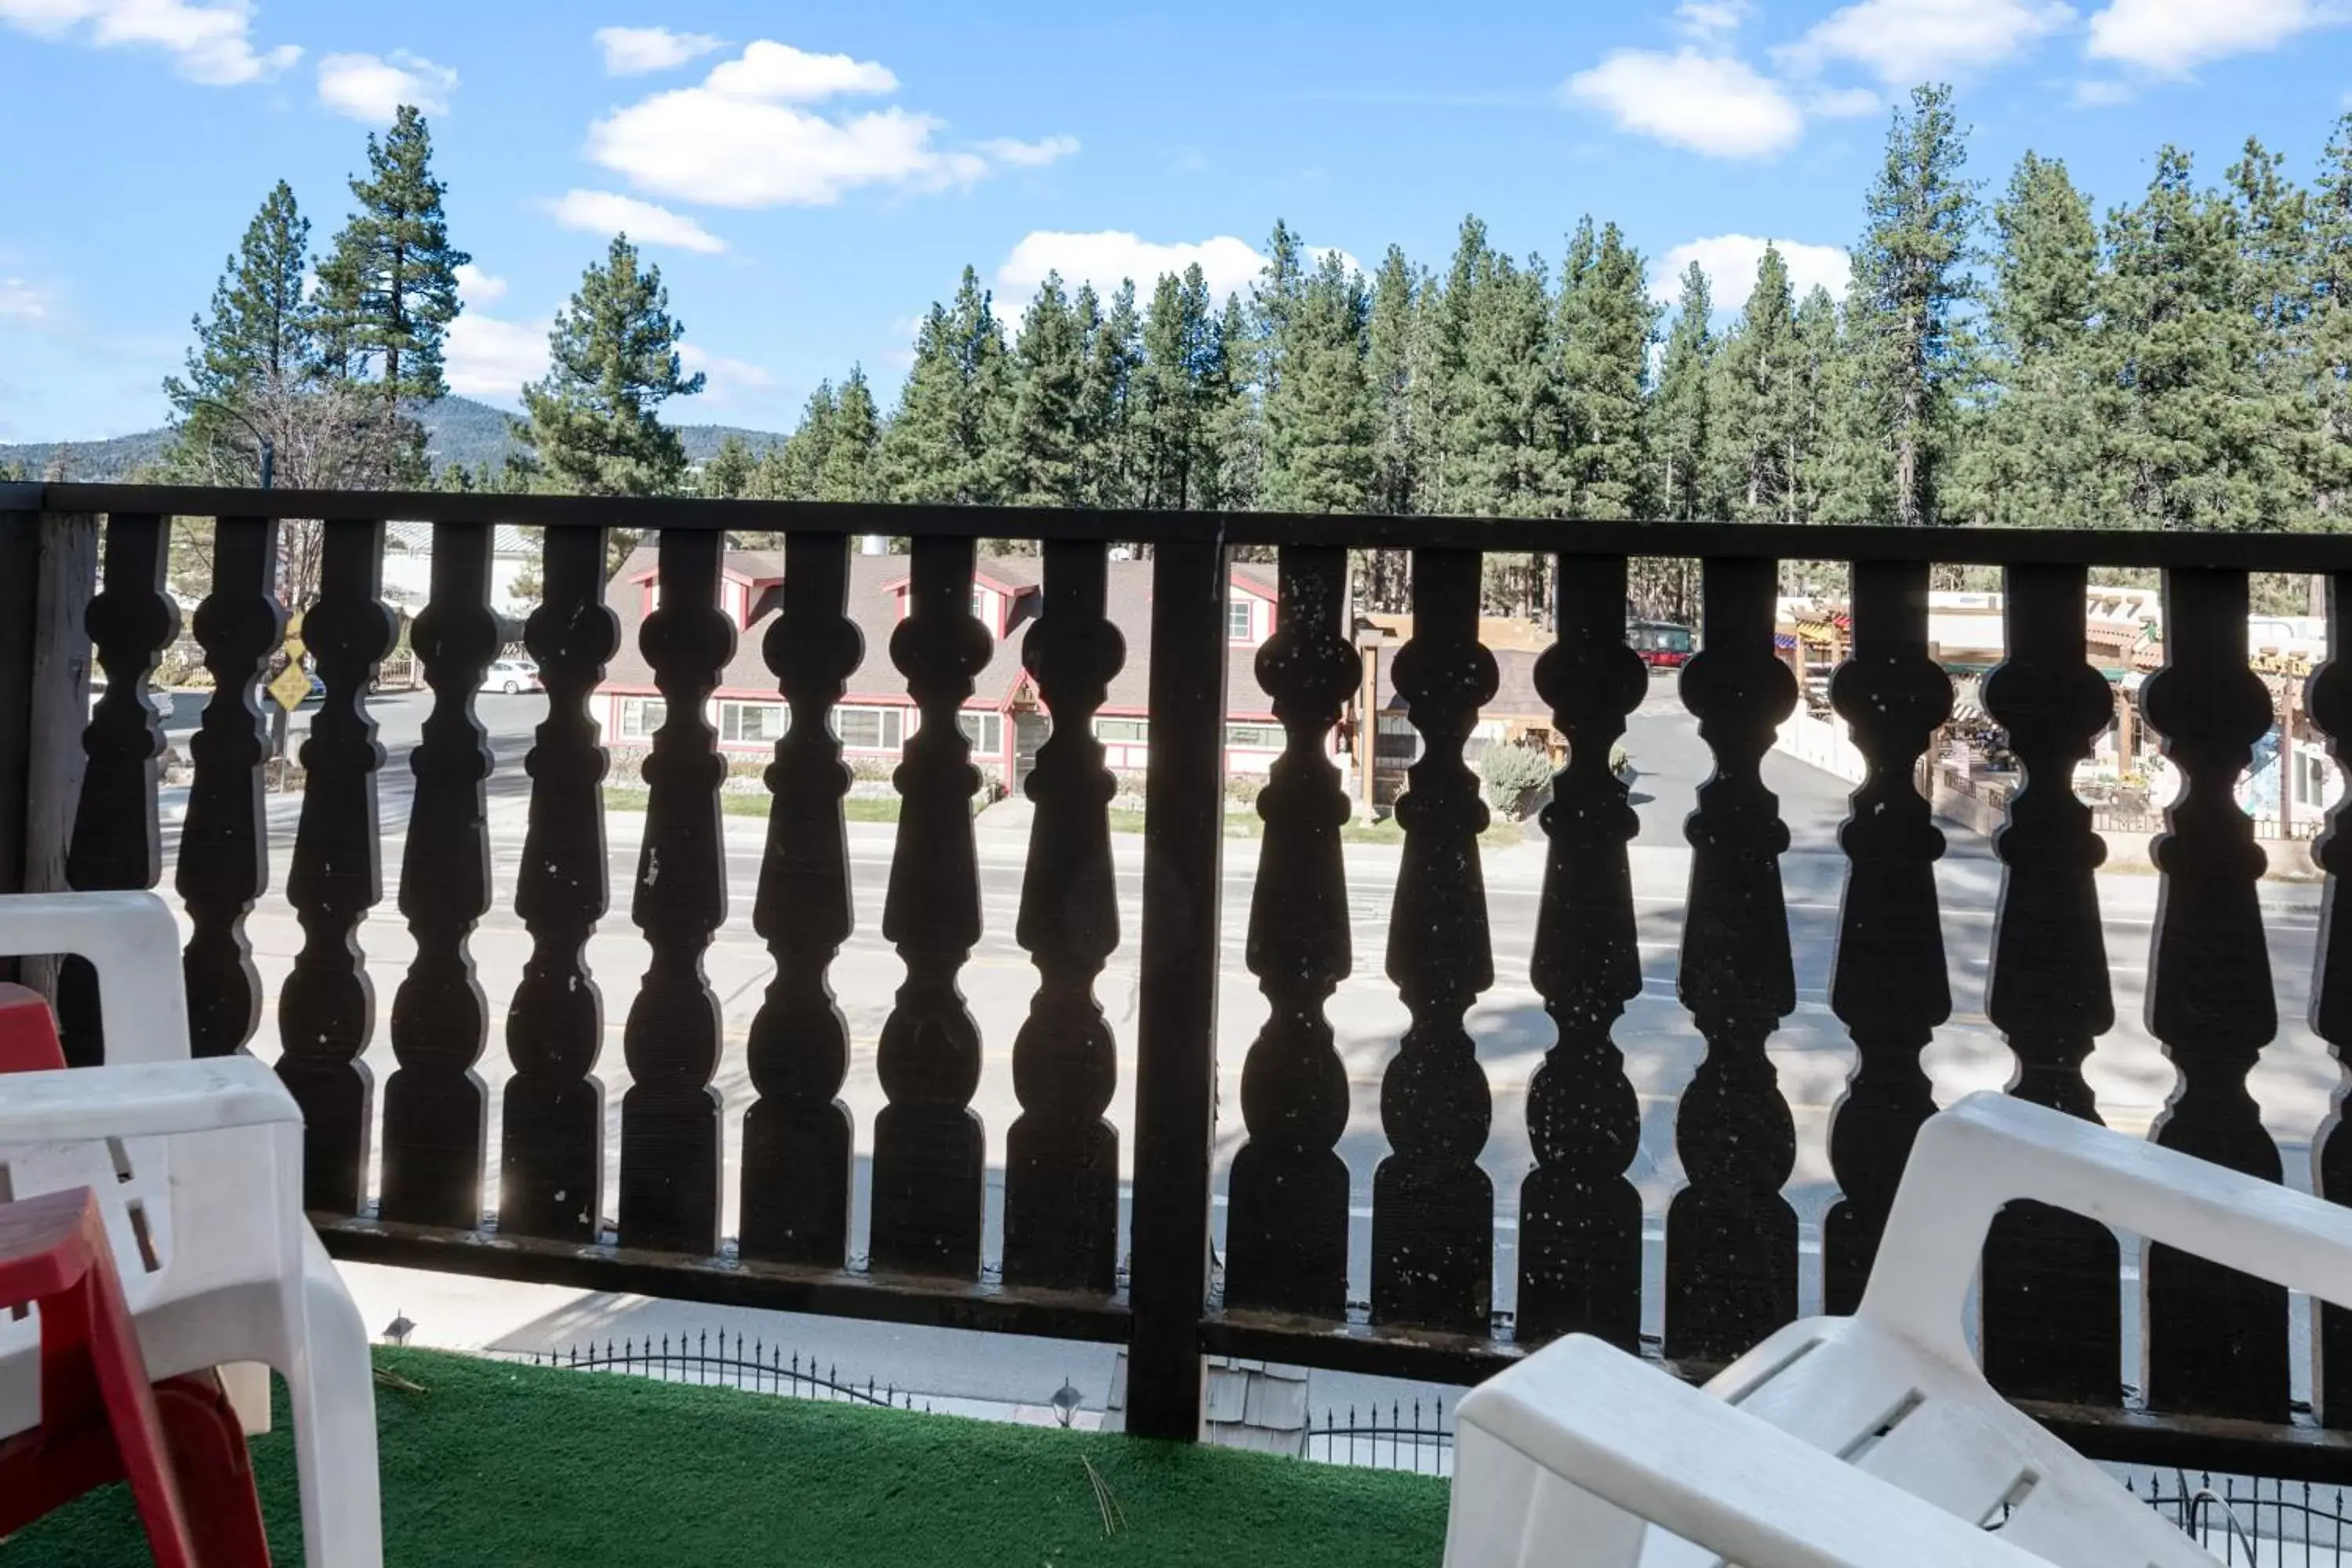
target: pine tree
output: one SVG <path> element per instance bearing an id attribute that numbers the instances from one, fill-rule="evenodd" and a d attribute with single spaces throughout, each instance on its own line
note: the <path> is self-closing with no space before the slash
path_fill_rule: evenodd
<path id="1" fill-rule="evenodd" d="M 1541 262 L 1532 257 L 1524 267 L 1489 249 L 1473 257 L 1465 276 L 1457 258 L 1456 279 L 1449 279 L 1444 303 L 1448 335 L 1458 335 L 1459 360 L 1445 403 L 1444 482 L 1448 509 L 1475 514 L 1522 518 L 1555 514 L 1561 510 L 1561 413 L 1547 282 Z"/>
<path id="2" fill-rule="evenodd" d="M 1653 448 L 1659 477 L 1657 492 L 1662 514 L 1669 519 L 1692 520 L 1715 515 L 1711 487 L 1705 479 L 1710 431 L 1709 378 L 1717 346 L 1711 329 L 1712 300 L 1708 279 L 1696 260 L 1684 272 L 1674 323 L 1664 346 L 1652 410 Z"/>
<path id="3" fill-rule="evenodd" d="M 368 176 L 349 182 L 359 209 L 337 237 L 331 255 L 319 263 L 326 357 L 334 374 L 351 377 L 374 376 L 386 398 L 397 404 L 434 401 L 446 394 L 441 368 L 446 329 L 461 311 L 456 273 L 471 257 L 450 245 L 442 205 L 446 187 L 430 172 L 431 142 L 426 122 L 413 106 L 401 105 L 393 126 L 381 142 L 371 132 L 367 143 Z"/>
<path id="4" fill-rule="evenodd" d="M 521 391 L 529 419 L 516 426 L 539 468 L 559 489 L 579 494 L 644 496 L 674 493 L 687 468 L 679 436 L 656 417 L 661 402 L 702 391 L 703 374 L 684 376 L 677 347 L 686 329 L 672 314 L 657 266 L 642 263 L 625 234 L 612 239 L 604 263 L 589 268 L 550 333 L 550 374 Z"/>
<path id="5" fill-rule="evenodd" d="M 753 494 L 763 500 L 815 500 L 820 498 L 823 473 L 829 459 L 840 405 L 838 394 L 829 380 L 821 383 L 804 405 L 801 419 L 785 441 L 769 451 L 753 475 Z"/>
<path id="6" fill-rule="evenodd" d="M 282 180 L 276 184 L 247 227 L 237 253 L 228 258 L 212 298 L 210 321 L 191 319 L 197 342 L 186 357 L 186 380 L 167 378 L 164 390 L 185 417 L 194 417 L 186 405 L 200 396 L 231 401 L 258 384 L 290 384 L 308 374 L 315 350 L 316 310 L 304 294 L 310 222 L 301 216 L 291 187 Z"/>
<path id="7" fill-rule="evenodd" d="M 2310 262 L 2306 285 L 2312 374 L 2317 399 L 2315 436 L 2304 451 L 2305 479 L 2314 498 L 2315 510 L 2325 524 L 2338 526 L 2352 503 L 2352 112 L 2339 119 L 2326 150 L 2313 200 Z"/>
<path id="8" fill-rule="evenodd" d="M 2249 353 L 2236 363 L 2231 411 L 2243 434 L 2231 460 L 2242 469 L 2244 491 L 2264 528 L 2304 528 L 2315 521 L 2315 495 L 2305 480 L 2310 463 L 2301 454 L 2311 438 L 2310 268 L 2315 235 L 2309 195 L 2284 177 L 2284 159 L 2250 137 L 2239 162 L 2228 171 L 2233 228 L 2237 240 L 2235 331 L 2245 335 Z"/>
<path id="9" fill-rule="evenodd" d="M 1564 448 L 1560 482 L 1567 509 L 1573 515 L 1595 519 L 1628 519 L 1649 511 L 1652 494 L 1645 423 L 1649 351 L 1655 339 L 1658 310 L 1649 298 L 1641 256 L 1627 246 L 1614 223 L 1606 226 L 1596 238 L 1589 217 L 1579 226 L 1563 269 L 1557 320 Z"/>
<path id="10" fill-rule="evenodd" d="M 1822 520 L 1825 493 L 1835 482 L 1832 400 L 1844 354 L 1838 306 L 1825 287 L 1816 283 L 1799 304 L 1792 320 L 1794 366 L 1789 418 L 1782 436 L 1790 488 L 1783 521 L 1809 523 Z"/>
<path id="11" fill-rule="evenodd" d="M 1213 314 L 1205 278 L 1196 263 L 1181 277 L 1167 274 L 1159 280 L 1140 331 L 1141 358 L 1130 379 L 1130 417 L 1136 468 L 1135 503 L 1147 508 L 1181 509 L 1207 506 L 1222 490 L 1210 416 L 1230 388 L 1220 319 Z"/>
<path id="12" fill-rule="evenodd" d="M 1058 273 L 1049 273 L 1024 317 L 1013 353 L 1013 408 L 1009 437 L 1011 467 L 1007 499 L 1027 505 L 1078 505 L 1083 500 L 1084 465 L 1080 449 L 1086 437 L 1080 413 L 1087 359 L 1086 329 L 1066 298 Z"/>
<path id="13" fill-rule="evenodd" d="M 1128 279 L 1114 292 L 1109 310 L 1104 312 L 1091 286 L 1081 286 L 1075 310 L 1087 345 L 1076 410 L 1080 436 L 1078 491 L 1083 503 L 1103 509 L 1135 505 L 1129 423 L 1133 374 L 1140 354 L 1140 322 L 1136 310 L 1134 283 Z"/>
<path id="14" fill-rule="evenodd" d="M 2265 479 L 2273 429 L 2243 400 L 2250 367 L 2257 361 L 2256 327 L 2241 289 L 2238 222 L 2228 196 L 2194 188 L 2189 154 L 2167 145 L 2142 203 L 2108 214 L 2106 246 L 2111 260 L 2101 295 L 2100 422 L 2112 455 L 2103 466 L 2104 504 L 2114 520 L 2153 527 L 2232 530 L 2260 527 L 2277 521 Z"/>
<path id="15" fill-rule="evenodd" d="M 1948 447 L 1954 384 L 1967 370 L 1956 332 L 1958 310 L 1970 297 L 1978 202 L 1974 187 L 1963 175 L 1967 137 L 1953 117 L 1948 86 L 1915 88 L 1907 112 L 1898 111 L 1890 125 L 1884 164 L 1868 197 L 1869 224 L 1853 258 L 1853 281 L 1848 305 L 1851 343 L 1860 361 L 1863 386 L 1890 442 L 1893 521 L 1906 527 L 1934 523 L 1940 516 L 1939 466 Z"/>
<path id="16" fill-rule="evenodd" d="M 880 416 L 861 366 L 853 366 L 830 410 L 823 456 L 815 470 L 814 494 L 825 501 L 865 502 L 879 499 L 878 452 L 882 436 Z"/>
<path id="17" fill-rule="evenodd" d="M 1247 510 L 1263 505 L 1262 488 L 1265 459 L 1265 433 L 1260 407 L 1249 386 L 1251 339 L 1246 312 L 1237 295 L 1229 295 L 1214 326 L 1213 354 L 1204 362 L 1199 387 L 1204 411 L 1202 423 L 1206 482 L 1197 504 L 1205 510 Z"/>
<path id="18" fill-rule="evenodd" d="M 1801 485 L 1804 360 L 1799 342 L 1789 275 L 1777 247 L 1767 244 L 1746 308 L 1716 357 L 1710 391 L 1713 479 L 1727 499 L 1729 514 L 1741 521 L 1795 521 Z"/>
<path id="19" fill-rule="evenodd" d="M 1391 246 L 1373 285 L 1367 327 L 1365 369 L 1374 411 L 1371 507 L 1385 513 L 1406 514 L 1417 510 L 1423 458 L 1414 418 L 1413 379 L 1419 355 L 1421 279 L 1401 247 Z"/>
<path id="20" fill-rule="evenodd" d="M 1005 345 L 990 300 L 973 268 L 966 266 L 952 306 L 934 304 L 919 334 L 915 363 L 881 446 L 882 486 L 889 500 L 900 502 L 990 504 L 1003 499 L 1010 446 L 1003 438 L 1011 416 Z"/>
<path id="21" fill-rule="evenodd" d="M 1985 368 L 1994 392 L 1969 454 L 1971 512 L 1988 522 L 2031 526 L 2093 526 L 2098 521 L 2100 435 L 2095 423 L 2091 352 L 2098 289 L 2098 238 L 2088 199 L 2074 187 L 2063 163 L 2026 153 L 1992 214 L 2000 243 L 1992 261 Z"/>
<path id="22" fill-rule="evenodd" d="M 1456 445 L 1470 434 L 1462 416 L 1465 362 L 1472 314 L 1496 259 L 1484 224 L 1474 216 L 1466 216 L 1459 227 L 1456 247 L 1443 282 L 1429 280 L 1421 290 L 1418 339 L 1422 365 L 1411 381 L 1414 425 L 1424 443 L 1423 510 L 1453 515 L 1475 509 L 1475 500 L 1468 494 L 1466 459 Z"/>
<path id="23" fill-rule="evenodd" d="M 748 494 L 756 462 L 749 444 L 740 434 L 729 434 L 702 470 L 698 489 L 701 496 L 717 499 L 739 499 Z"/>
<path id="24" fill-rule="evenodd" d="M 1261 290 L 1262 319 L 1274 321 L 1274 334 L 1264 348 L 1265 508 L 1286 511 L 1359 511 L 1370 504 L 1373 494 L 1376 417 L 1365 365 L 1370 300 L 1362 280 L 1336 252 L 1326 252 L 1310 277 L 1284 294 Z M 1275 262 L 1269 262 L 1267 284 L 1280 283 Z M 1269 300 L 1280 300 L 1279 313 L 1264 310 Z"/>

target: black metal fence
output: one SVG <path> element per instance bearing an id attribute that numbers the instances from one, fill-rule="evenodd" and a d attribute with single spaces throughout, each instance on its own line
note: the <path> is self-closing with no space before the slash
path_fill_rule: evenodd
<path id="1" fill-rule="evenodd" d="M 1327 1408 L 1318 1426 L 1310 1420 L 1304 1453 L 1306 1458 L 1324 1463 L 1451 1477 L 1454 1434 L 1450 1412 L 1443 1401 L 1392 1401 L 1385 1418 L 1376 1405 L 1360 1410 L 1350 1405 L 1343 1421 L 1337 1408 Z"/>
<path id="2" fill-rule="evenodd" d="M 756 1393 L 930 1413 L 930 1403 L 892 1384 L 879 1384 L 869 1376 L 860 1386 L 854 1373 L 845 1380 L 837 1365 L 767 1345 L 761 1339 L 701 1330 L 693 1333 L 593 1342 L 544 1351 L 497 1352 L 504 1359 L 572 1370 L 610 1372 L 675 1383 L 730 1386 Z"/>
<path id="3" fill-rule="evenodd" d="M 2127 1479 L 2126 1484 L 2224 1565 L 2246 1564 L 2250 1568 L 2338 1568 L 2347 1562 L 2347 1521 L 2341 1489 L 2276 1480 L 2171 1470 Z"/>

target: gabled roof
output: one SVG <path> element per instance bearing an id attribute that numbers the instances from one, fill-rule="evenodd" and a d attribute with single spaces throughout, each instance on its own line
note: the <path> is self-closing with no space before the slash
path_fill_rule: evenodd
<path id="1" fill-rule="evenodd" d="M 430 554 L 434 525 L 428 521 L 390 521 L 385 524 L 387 549 L 412 554 Z M 496 524 L 493 538 L 493 555 L 499 557 L 520 556 L 536 561 L 541 553 L 538 542 L 518 525 Z"/>

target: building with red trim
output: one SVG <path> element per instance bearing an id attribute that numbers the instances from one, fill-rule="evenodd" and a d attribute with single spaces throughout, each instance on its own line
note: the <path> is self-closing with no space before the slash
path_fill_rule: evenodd
<path id="1" fill-rule="evenodd" d="M 1020 655 L 1024 629 L 1043 614 L 1043 561 L 1034 556 L 982 556 L 975 574 L 971 610 L 996 644 L 961 714 L 975 765 L 1008 790 L 1018 786 L 1051 726 Z M 896 761 L 920 718 L 888 653 L 890 636 L 908 611 L 908 557 L 885 554 L 851 557 L 847 611 L 864 638 L 864 656 L 834 717 L 848 761 Z M 790 714 L 761 650 L 766 628 L 780 606 L 784 567 L 782 551 L 728 551 L 721 564 L 720 606 L 735 624 L 738 642 L 706 713 L 724 753 L 764 754 L 785 731 Z M 1278 579 L 1272 564 L 1235 563 L 1231 572 L 1226 765 L 1232 773 L 1264 775 L 1285 745 L 1284 733 L 1255 673 L 1256 651 L 1274 634 L 1278 612 Z M 1140 773 L 1147 764 L 1152 568 L 1149 561 L 1114 560 L 1107 563 L 1106 616 L 1125 639 L 1125 658 L 1094 723 L 1110 770 Z M 646 547 L 631 555 L 611 585 L 608 600 L 621 622 L 621 644 L 591 705 L 608 747 L 646 748 L 667 710 L 639 643 L 642 626 L 658 600 L 656 552 Z M 1346 767 L 1346 753 L 1335 735 L 1333 757 Z"/>

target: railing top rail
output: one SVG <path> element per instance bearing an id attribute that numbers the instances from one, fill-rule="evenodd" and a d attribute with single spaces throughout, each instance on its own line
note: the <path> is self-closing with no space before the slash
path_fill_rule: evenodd
<path id="1" fill-rule="evenodd" d="M 0 482 L 0 514 L 42 512 L 432 521 L 658 529 L 712 529 L 958 538 L 1088 539 L 1158 544 L 1217 540 L 1228 544 L 1394 549 L 1434 547 L 1502 552 L 1756 559 L 1914 561 L 1986 565 L 2039 563 L 2305 573 L 2352 572 L 2352 533 L 2157 531 L 2141 530 L 1904 528 L 1884 525 L 1747 523 L 1256 512 L 1196 512 L 661 498 L 607 498 L 427 491 L 331 491 L 107 484 Z"/>

